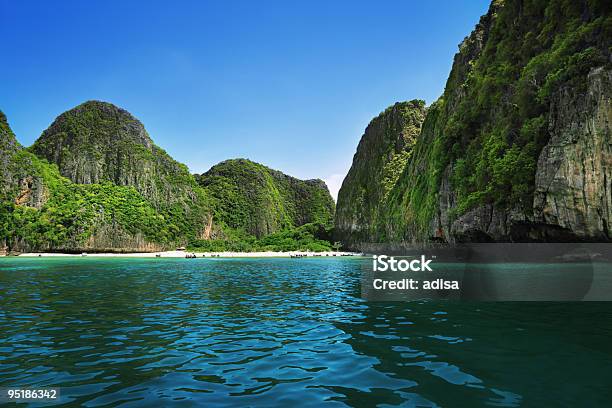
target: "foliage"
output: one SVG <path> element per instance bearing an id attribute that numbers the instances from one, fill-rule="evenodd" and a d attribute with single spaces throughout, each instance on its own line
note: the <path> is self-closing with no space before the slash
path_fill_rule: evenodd
<path id="1" fill-rule="evenodd" d="M 345 241 L 360 242 L 377 242 L 386 240 L 387 229 L 384 221 L 388 210 L 390 194 L 410 159 L 426 113 L 425 102 L 421 100 L 394 103 L 370 122 L 360 142 L 351 167 L 339 192 L 336 213 L 336 230 L 338 238 Z"/>
<path id="2" fill-rule="evenodd" d="M 258 238 L 243 231 L 239 230 L 226 231 L 228 235 L 226 239 L 204 240 L 193 240 L 188 246 L 188 250 L 192 251 L 209 252 L 222 252 L 226 251 L 237 252 L 274 251 L 278 252 L 299 251 L 308 251 L 319 252 L 332 250 L 332 245 L 330 241 L 331 232 L 324 224 L 310 223 L 299 227 L 289 228 Z"/>
<path id="3" fill-rule="evenodd" d="M 61 174 L 78 183 L 93 186 L 80 188 L 87 190 L 96 190 L 95 194 L 101 194 L 100 200 L 114 208 L 112 219 L 115 224 L 120 219 L 128 234 L 142 234 L 160 244 L 181 244 L 200 235 L 210 212 L 210 200 L 185 165 L 175 161 L 162 149 L 155 145 L 140 122 L 128 112 L 109 103 L 97 101 L 88 101 L 60 115 L 29 150 L 37 155 L 57 165 Z M 119 202 L 105 201 L 108 186 L 104 189 L 96 186 L 109 184 L 127 189 L 117 189 L 119 196 L 126 198 L 129 190 L 133 203 L 137 196 L 148 203 L 148 213 L 154 214 L 137 230 L 127 218 L 134 215 L 127 206 L 121 206 Z M 164 219 L 163 226 L 157 233 L 148 227 L 153 225 L 151 219 Z"/>
<path id="4" fill-rule="evenodd" d="M 9 249 L 32 250 L 75 250 L 86 247 L 95 236 L 97 246 L 108 241 L 107 249 L 134 240 L 168 248 L 187 243 L 211 250 L 317 250 L 330 249 L 329 241 L 319 238 L 320 231 L 312 225 L 331 226 L 334 204 L 324 183 L 319 180 L 301 181 L 247 160 L 224 162 L 200 178 L 205 187 L 200 186 L 185 166 L 172 160 L 164 151 L 153 144 L 140 123 L 128 113 L 110 104 L 91 101 L 59 116 L 32 148 L 24 150 L 17 143 L 3 115 L 0 119 L 2 142 L 1 171 L 4 177 L 0 190 L 0 244 L 7 244 Z M 198 240 L 214 207 L 212 240 Z M 249 227 L 257 232 L 260 240 L 249 232 Z M 75 177 L 73 181 L 63 177 L 61 173 Z M 48 163 L 45 158 L 53 159 L 53 164 Z"/>
<path id="5" fill-rule="evenodd" d="M 319 180 L 299 180 L 246 159 L 226 160 L 216 165 L 198 178 L 199 183 L 213 200 L 214 220 L 233 229 L 240 229 L 258 237 L 310 223 L 316 223 L 331 226 L 334 212 L 334 203 L 324 183 Z"/>
<path id="6" fill-rule="evenodd" d="M 200 236 L 209 206 L 208 198 L 184 165 L 175 162 L 162 150 L 152 144 L 151 149 L 134 143 L 121 147 L 126 141 L 117 140 L 119 152 L 128 149 L 134 154 L 149 155 L 154 158 L 158 166 L 158 173 L 152 176 L 152 181 L 164 187 L 165 198 L 147 196 L 137 189 L 140 185 L 118 185 L 109 179 L 92 184 L 76 184 L 61 175 L 57 164 L 51 164 L 19 146 L 3 114 L 0 117 L 0 172 L 3 178 L 0 182 L 0 245 L 8 245 L 9 249 L 31 250 L 52 249 L 75 250 L 85 247 L 90 239 L 99 235 L 101 231 L 110 230 L 115 237 L 104 237 L 110 249 L 115 243 L 121 250 L 122 240 L 138 239 L 145 243 L 155 243 L 159 247 L 172 247 Z M 89 103 L 74 111 L 70 111 L 56 120 L 65 128 L 70 130 L 71 137 L 86 137 L 82 133 L 89 135 L 92 126 L 101 133 L 118 124 L 98 112 L 99 103 Z M 136 166 L 128 171 L 133 173 L 140 172 L 137 178 L 142 179 L 149 175 L 145 169 Z M 41 138 L 41 142 L 50 143 L 58 138 L 66 138 L 66 132 L 53 137 Z M 83 145 L 72 146 L 72 150 L 91 148 L 86 141 Z M 109 104 L 99 105 L 114 111 L 118 109 Z M 123 125 L 138 124 L 135 119 Z M 165 160 L 168 165 L 161 165 Z"/>
<path id="7" fill-rule="evenodd" d="M 473 33 L 461 45 L 443 95 L 429 110 L 420 135 L 402 175 L 391 191 L 384 224 L 389 226 L 391 239 L 425 240 L 430 238 L 433 220 L 438 214 L 440 188 L 449 188 L 458 195 L 451 216 L 459 216 L 474 207 L 487 204 L 503 208 L 528 208 L 532 206 L 538 155 L 549 140 L 547 125 L 551 101 L 560 90 L 566 88 L 575 93 L 585 92 L 588 73 L 594 68 L 610 64 L 609 40 L 612 36 L 612 21 L 609 2 L 601 1 L 577 2 L 568 0 L 552 2 L 533 0 L 527 1 L 510 0 L 494 2 Z M 450 186 L 442 186 L 443 180 L 450 180 Z"/>
<path id="8" fill-rule="evenodd" d="M 458 213 L 463 212 L 477 204 L 488 203 L 503 207 L 531 206 L 537 157 L 548 140 L 546 117 L 551 97 L 560 87 L 572 87 L 574 92 L 585 92 L 587 74 L 593 68 L 606 64 L 609 52 L 604 39 L 610 38 L 612 18 L 608 15 L 597 15 L 592 12 L 599 7 L 594 1 L 589 7 L 574 1 L 546 2 L 531 1 L 522 5 L 509 1 L 497 10 L 482 53 L 471 64 L 471 69 L 461 84 L 449 80 L 445 94 L 453 94 L 459 85 L 466 94 L 446 114 L 446 122 L 441 135 L 445 145 L 450 147 L 451 154 L 440 163 L 440 169 L 453 162 L 453 185 L 458 194 Z"/>

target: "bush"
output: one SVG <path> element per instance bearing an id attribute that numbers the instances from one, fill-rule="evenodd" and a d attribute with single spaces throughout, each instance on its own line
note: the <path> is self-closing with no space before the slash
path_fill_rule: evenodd
<path id="1" fill-rule="evenodd" d="M 320 252 L 332 250 L 332 244 L 329 240 L 331 236 L 331 231 L 321 224 L 311 223 L 295 228 L 289 228 L 263 237 L 259 239 L 240 230 L 227 230 L 227 239 L 203 240 L 194 240 L 189 243 L 187 250 L 201 252 L 222 252 L 226 251 L 235 252 L 273 251 L 278 252 L 301 251 L 307 251 Z"/>

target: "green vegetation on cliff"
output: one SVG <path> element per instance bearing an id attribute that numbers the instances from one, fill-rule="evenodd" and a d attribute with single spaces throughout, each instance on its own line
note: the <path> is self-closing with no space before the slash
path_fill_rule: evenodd
<path id="1" fill-rule="evenodd" d="M 6 246 L 9 251 L 45 250 L 60 251 L 155 251 L 189 244 L 190 248 L 217 250 L 323 250 L 331 248 L 328 238 L 335 205 L 324 183 L 319 180 L 301 181 L 247 160 L 232 160 L 221 163 L 202 176 L 197 176 L 202 187 L 184 165 L 175 161 L 152 142 L 141 123 L 127 112 L 109 103 L 90 101 L 60 115 L 30 149 L 23 149 L 17 142 L 4 116 L 0 112 L 0 172 L 3 177 L 0 186 L 0 250 Z"/>
<path id="2" fill-rule="evenodd" d="M 301 226 L 287 229 L 267 235 L 261 238 L 248 234 L 241 230 L 233 230 L 222 239 L 202 240 L 197 240 L 190 243 L 188 249 L 192 251 L 215 252 L 227 251 L 240 252 L 267 251 L 287 252 L 288 251 L 311 251 L 316 252 L 329 251 L 334 249 L 331 243 L 331 235 L 330 230 L 321 224 L 309 223 Z"/>
<path id="3" fill-rule="evenodd" d="M 214 166 L 207 172 L 198 177 L 199 183 L 213 200 L 213 219 L 215 223 L 253 235 L 259 238 L 273 233 L 311 223 L 332 227 L 335 206 L 325 183 L 320 180 L 300 180 L 246 159 L 235 159 L 222 162 Z"/>
<path id="4" fill-rule="evenodd" d="M 5 155 L 10 154 L 20 147 L 17 142 L 14 134 L 8 123 L 7 119 L 4 113 L 0 110 L 0 158 L 4 159 Z M 3 167 L 3 170 L 6 163 L 3 159 L 0 163 Z"/>
<path id="5" fill-rule="evenodd" d="M 57 167 L 48 163 L 26 150 L 17 147 L 9 155 L 7 150 L 3 150 L 6 167 L 2 185 L 0 201 L 0 245 L 6 245 L 9 250 L 79 250 L 84 249 L 107 250 L 127 250 L 150 249 L 172 243 L 183 237 L 184 232 L 176 225 L 171 212 L 160 213 L 132 187 L 114 185 L 109 182 L 87 185 L 74 183 L 59 174 Z"/>
<path id="6" fill-rule="evenodd" d="M 484 205 L 505 209 L 518 209 L 530 215 L 533 199 L 537 162 L 540 153 L 550 138 L 549 117 L 552 96 L 562 88 L 571 89 L 575 93 L 585 93 L 588 73 L 594 68 L 608 64 L 610 60 L 609 40 L 612 36 L 612 20 L 609 3 L 604 1 L 581 2 L 569 1 L 548 2 L 495 1 L 474 31 L 461 45 L 443 95 L 429 112 L 416 151 L 418 158 L 407 167 L 393 194 L 395 203 L 391 210 L 399 226 L 396 238 L 425 240 L 438 234 L 430 225 L 439 210 L 439 191 L 446 180 L 455 200 L 449 212 L 449 222 L 472 208 Z"/>
<path id="7" fill-rule="evenodd" d="M 112 104 L 98 101 L 88 101 L 60 115 L 29 149 L 38 156 L 57 165 L 62 175 L 79 184 L 90 184 L 108 182 L 123 186 L 132 186 L 157 208 L 165 208 L 178 203 L 184 212 L 192 212 L 194 207 L 200 207 L 201 191 L 187 167 L 171 158 L 164 150 L 155 145 L 144 128 L 143 124 L 128 112 Z M 201 207 L 196 210 L 201 213 Z"/>
<path id="8" fill-rule="evenodd" d="M 61 115 L 30 149 L 24 149 L 19 146 L 3 114 L 0 121 L 2 174 L 0 220 L 1 243 L 11 250 L 156 250 L 173 247 L 201 237 L 210 213 L 209 200 L 185 166 L 172 160 L 167 154 L 153 144 L 141 124 L 128 113 L 110 104 L 99 102 L 89 102 Z"/>
<path id="9" fill-rule="evenodd" d="M 413 153 L 413 148 L 421 129 L 426 111 L 424 100 L 414 100 L 413 101 L 397 103 L 387 109 L 369 123 L 359 144 L 350 169 L 339 192 L 336 211 L 335 228 L 337 238 L 346 242 L 382 242 L 386 240 L 387 229 L 385 220 L 389 195 Z"/>
<path id="10" fill-rule="evenodd" d="M 452 164 L 451 180 L 458 199 L 457 212 L 462 213 L 478 204 L 489 203 L 506 207 L 513 206 L 530 207 L 533 200 L 535 170 L 539 153 L 549 139 L 547 114 L 550 108 L 551 96 L 562 87 L 568 87 L 578 94 L 586 92 L 586 79 L 591 69 L 607 64 L 610 59 L 609 41 L 612 37 L 612 18 L 609 13 L 609 2 L 601 1 L 579 2 L 575 1 L 529 2 L 507 1 L 502 4 L 493 4 L 487 18 L 491 19 L 483 48 L 474 59 L 470 58 L 476 39 L 471 37 L 461 47 L 460 53 L 470 59 L 470 70 L 464 73 L 458 66 L 450 75 L 442 104 L 443 113 L 437 122 L 444 153 L 439 158 L 438 170 L 443 170 L 447 165 Z M 455 97 L 460 87 L 466 92 L 461 98 Z"/>
<path id="11" fill-rule="evenodd" d="M 490 240 L 549 239 L 561 230 L 566 231 L 565 235 L 593 239 L 605 238 L 609 219 L 609 195 L 586 203 L 581 207 L 575 204 L 579 196 L 596 196 L 595 190 L 609 179 L 604 163 L 609 162 L 605 139 L 610 132 L 608 118 L 609 89 L 605 78 L 611 67 L 612 18 L 609 1 L 543 1 L 495 0 L 474 30 L 461 44 L 442 97 L 429 108 L 420 133 L 402 172 L 388 195 L 382 214 L 365 211 L 364 219 L 353 218 L 353 225 L 346 223 L 344 228 L 354 230 L 345 240 L 356 242 L 400 241 L 421 242 L 433 240 L 480 239 Z M 565 163 L 577 179 L 571 185 L 553 190 L 557 197 L 545 198 L 562 160 L 577 160 Z M 549 150 L 546 157 L 540 156 L 554 135 L 560 140 L 581 141 L 575 152 L 565 153 L 566 142 L 561 141 Z M 356 158 L 374 157 L 387 146 L 382 140 L 365 155 L 358 150 Z M 361 181 L 347 176 L 342 189 L 357 192 Z M 591 168 L 580 162 L 580 148 L 593 153 Z M 600 69 L 600 85 L 588 90 L 591 74 Z M 344 221 L 344 204 L 339 197 L 337 224 Z M 362 229 L 373 231 L 386 231 L 385 237 L 380 233 L 360 235 Z M 384 185 L 384 177 L 378 175 L 370 184 Z M 573 119 L 567 125 L 558 112 Z M 361 204 L 353 198 L 350 206 L 357 209 Z M 537 187 L 543 197 L 537 201 L 535 195 Z M 355 163 L 350 171 L 368 162 Z"/>

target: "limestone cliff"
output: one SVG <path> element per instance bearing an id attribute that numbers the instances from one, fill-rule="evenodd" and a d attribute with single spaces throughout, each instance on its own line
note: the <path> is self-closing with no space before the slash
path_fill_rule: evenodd
<path id="1" fill-rule="evenodd" d="M 40 208 L 46 200 L 46 189 L 41 178 L 36 171 L 36 158 L 32 155 L 24 151 L 23 147 L 18 143 L 4 113 L 0 111 L 0 197 L 5 200 L 10 200 L 19 205 Z"/>
<path id="2" fill-rule="evenodd" d="M 335 232 L 336 238 L 346 243 L 355 242 L 384 242 L 386 238 L 385 220 L 387 203 L 391 190 L 397 181 L 410 157 L 426 113 L 424 101 L 414 100 L 409 102 L 396 103 L 371 121 L 360 141 L 353 159 L 353 163 L 339 191 L 335 222 Z"/>
<path id="3" fill-rule="evenodd" d="M 442 97 L 430 106 L 410 158 L 389 195 L 382 223 L 376 227 L 386 229 L 386 243 L 404 243 L 481 241 L 610 241 L 612 160 L 611 153 L 611 59 L 609 41 L 612 36 L 612 21 L 609 2 L 528 2 L 508 0 L 494 2 L 471 34 L 460 45 Z"/>
<path id="4" fill-rule="evenodd" d="M 199 182 L 214 202 L 214 221 L 232 228 L 243 230 L 248 233 L 260 237 L 288 228 L 299 226 L 309 223 L 319 223 L 330 227 L 333 221 L 334 203 L 327 187 L 322 180 L 300 180 L 246 159 L 225 160 L 214 166 L 207 172 L 198 177 Z"/>
<path id="5" fill-rule="evenodd" d="M 154 144 L 141 123 L 126 111 L 108 103 L 90 101 L 60 115 L 29 150 L 19 145 L 4 116 L 0 117 L 0 246 L 13 252 L 26 251 L 155 251 L 182 246 L 195 241 L 234 239 L 242 232 L 261 237 L 286 229 L 313 223 L 307 230 L 294 230 L 294 235 L 320 230 L 326 233 L 333 223 L 334 203 L 324 182 L 320 180 L 300 180 L 247 160 L 230 160 L 213 167 L 210 171 L 198 177 L 201 186 L 185 166 L 175 161 Z"/>
<path id="6" fill-rule="evenodd" d="M 150 251 L 173 248 L 205 234 L 211 214 L 208 199 L 186 167 L 176 162 L 153 144 L 141 125 L 126 112 L 109 104 L 88 102 L 61 116 L 31 149 L 24 149 L 17 142 L 4 116 L 0 116 L 0 233 L 0 246 L 11 251 Z M 61 175 L 59 170 L 75 179 L 76 183 Z"/>
<path id="7" fill-rule="evenodd" d="M 608 240 L 612 237 L 609 224 L 612 220 L 612 70 L 601 67 L 592 69 L 588 75 L 586 93 L 578 92 L 570 87 L 564 87 L 559 90 L 552 102 L 549 117 L 550 140 L 539 156 L 535 180 L 534 221 L 549 225 L 554 225 L 571 232 L 580 237 Z"/>
<path id="8" fill-rule="evenodd" d="M 9 173 L 10 169 L 10 161 L 13 154 L 18 151 L 21 147 L 18 143 L 12 130 L 9 125 L 6 117 L 4 113 L 0 110 L 0 175 L 1 187 L 5 188 L 13 173 Z"/>
<path id="9" fill-rule="evenodd" d="M 172 231 L 169 235 L 180 242 L 204 234 L 210 214 L 210 202 L 185 165 L 174 160 L 162 149 L 155 145 L 141 122 L 127 111 L 109 103 L 97 101 L 88 101 L 60 115 L 32 146 L 30 151 L 56 165 L 63 176 L 78 184 L 97 184 L 110 183 L 117 186 L 133 187 L 164 219 Z"/>
<path id="10" fill-rule="evenodd" d="M 30 148 L 33 153 L 57 165 L 62 175 L 79 184 L 91 184 L 107 182 L 122 186 L 132 186 L 157 207 L 197 199 L 193 188 L 197 185 L 186 166 L 174 160 L 163 150 L 154 144 L 141 122 L 125 110 L 109 103 L 97 101 L 88 101 L 60 115 Z"/>
<path id="11" fill-rule="evenodd" d="M 21 246 L 22 240 L 15 236 L 16 221 L 15 208 L 19 208 L 31 213 L 36 212 L 44 206 L 48 199 L 49 191 L 40 170 L 42 165 L 36 157 L 25 150 L 17 141 L 4 113 L 0 111 L 0 254 Z M 29 248 L 28 243 L 23 246 Z"/>
<path id="12" fill-rule="evenodd" d="M 447 176 L 443 178 L 440 193 L 440 218 L 436 220 L 444 235 L 452 240 L 471 241 L 609 241 L 611 237 L 609 227 L 612 211 L 611 185 L 612 177 L 612 133 L 610 124 L 612 119 L 612 72 L 609 68 L 599 67 L 591 70 L 587 77 L 587 92 L 581 92 L 569 86 L 563 87 L 553 96 L 547 117 L 548 141 L 538 156 L 535 172 L 533 200 L 530 207 L 498 208 L 492 205 L 481 205 L 467 211 L 453 220 L 449 215 L 451 207 L 442 203 L 454 203 L 456 198 Z"/>
<path id="13" fill-rule="evenodd" d="M 483 93 L 482 89 L 470 90 L 469 86 L 476 88 L 486 85 L 487 79 L 470 82 L 470 78 L 499 67 L 501 57 L 488 55 L 494 46 L 497 54 L 504 45 L 519 64 L 513 75 L 485 91 L 500 93 L 493 106 L 480 112 L 484 117 L 474 124 L 471 117 L 457 117 L 466 126 L 474 126 L 480 137 L 461 132 L 460 142 L 469 141 L 467 152 L 449 156 L 441 178 L 437 207 L 426 238 L 436 237 L 448 241 L 610 241 L 608 223 L 612 216 L 610 189 L 612 177 L 611 127 L 610 123 L 612 90 L 609 48 L 611 16 L 606 3 L 572 4 L 549 3 L 539 7 L 511 1 L 492 5 L 485 24 L 474 32 L 465 42 L 475 42 L 475 37 L 484 39 L 482 46 L 473 50 L 463 83 L 469 87 L 465 95 L 451 93 L 457 85 L 449 80 L 444 97 L 461 112 L 462 105 L 479 102 L 468 98 Z M 476 183 L 465 182 L 472 171 L 476 173 Z M 506 129 L 496 129 L 495 120 L 503 123 Z M 474 160 L 466 154 L 482 155 L 482 160 Z M 514 47 L 510 47 L 512 35 L 517 36 Z M 504 32 L 512 20 L 515 25 Z M 447 130 L 452 115 L 445 124 Z"/>

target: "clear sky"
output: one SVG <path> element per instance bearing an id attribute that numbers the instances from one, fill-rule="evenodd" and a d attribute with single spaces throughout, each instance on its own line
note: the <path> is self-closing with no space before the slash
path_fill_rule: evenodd
<path id="1" fill-rule="evenodd" d="M 368 122 L 393 102 L 421 98 L 429 104 L 441 94 L 458 45 L 487 10 L 488 0 L 446 1 L 216 1 L 20 1 L 0 0 L 0 105 L 22 145 L 30 145 L 57 115 L 89 99 L 109 101 L 128 110 L 142 121 L 155 142 L 195 172 L 202 173 L 218 162 L 230 158 L 245 157 L 300 178 L 323 178 L 333 191 L 337 190 L 352 161 L 357 144 Z"/>

